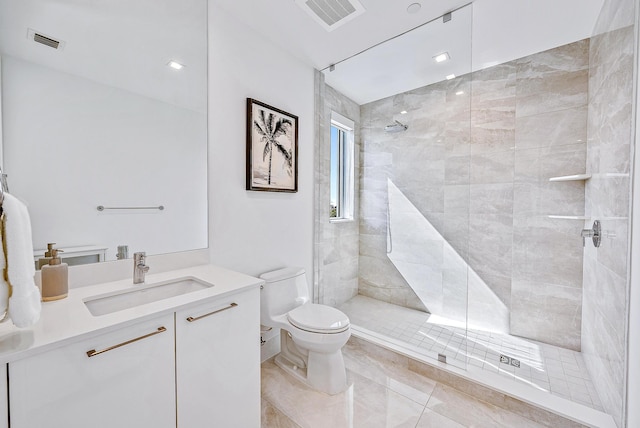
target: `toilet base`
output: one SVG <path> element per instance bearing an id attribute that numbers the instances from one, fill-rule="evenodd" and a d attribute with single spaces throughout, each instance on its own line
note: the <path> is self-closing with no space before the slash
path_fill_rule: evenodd
<path id="1" fill-rule="evenodd" d="M 307 382 L 307 372 L 306 368 L 300 367 L 290 361 L 285 357 L 281 354 L 277 354 L 275 358 L 274 363 L 279 367 L 289 374 L 295 377 L 306 384 Z"/>
<path id="2" fill-rule="evenodd" d="M 321 354 L 309 351 L 307 367 L 300 367 L 286 358 L 283 354 L 278 354 L 275 358 L 276 365 L 299 380 L 316 390 L 332 395 L 340 393 L 347 389 L 346 371 L 344 366 L 344 362 L 341 351 L 339 351 L 329 354 Z"/>

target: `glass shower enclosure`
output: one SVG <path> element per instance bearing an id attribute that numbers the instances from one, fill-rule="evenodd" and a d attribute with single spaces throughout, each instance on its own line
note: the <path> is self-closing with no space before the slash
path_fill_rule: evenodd
<path id="1" fill-rule="evenodd" d="M 471 6 L 466 6 L 335 65 L 317 76 L 318 110 L 322 112 L 320 131 L 322 143 L 318 149 L 318 216 L 316 226 L 318 247 L 316 276 L 320 285 L 316 291 L 320 302 L 338 307 L 348 315 L 357 331 L 402 348 L 462 368 L 466 367 L 467 319 L 481 327 L 503 328 L 506 312 L 493 292 L 476 279 L 473 297 L 491 310 L 468 315 L 468 286 L 473 270 L 469 268 L 469 224 L 471 95 Z M 335 212 L 335 193 L 330 190 L 339 163 L 331 149 L 331 116 L 337 114 L 354 121 L 355 214 L 353 221 L 331 217 Z"/>

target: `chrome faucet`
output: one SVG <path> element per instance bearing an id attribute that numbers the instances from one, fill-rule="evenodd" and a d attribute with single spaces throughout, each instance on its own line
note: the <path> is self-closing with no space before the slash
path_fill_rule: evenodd
<path id="1" fill-rule="evenodd" d="M 145 264 L 146 258 L 146 252 L 135 252 L 134 255 L 134 262 L 133 283 L 136 284 L 145 283 L 145 276 L 146 272 L 148 272 L 150 268 Z"/>

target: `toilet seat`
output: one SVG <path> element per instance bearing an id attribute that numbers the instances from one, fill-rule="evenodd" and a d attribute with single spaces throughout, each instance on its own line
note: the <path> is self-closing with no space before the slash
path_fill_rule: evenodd
<path id="1" fill-rule="evenodd" d="M 327 334 L 344 332 L 349 328 L 350 322 L 348 317 L 342 312 L 332 307 L 318 304 L 307 303 L 293 309 L 287 315 L 287 319 L 293 326 L 303 330 L 315 333 L 323 333 Z"/>

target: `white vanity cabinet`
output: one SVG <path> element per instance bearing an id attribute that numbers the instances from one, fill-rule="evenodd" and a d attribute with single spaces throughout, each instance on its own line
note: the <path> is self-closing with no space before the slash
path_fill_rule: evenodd
<path id="1" fill-rule="evenodd" d="M 218 427 L 223 428 L 256 428 L 260 426 L 260 389 L 259 288 L 254 287 L 197 301 L 178 310 L 106 333 L 93 336 L 8 363 L 10 427 L 15 428 L 192 428 Z"/>
<path id="2" fill-rule="evenodd" d="M 2 364 L 0 367 L 0 428 L 9 428 L 8 411 L 8 395 L 7 372 L 7 364 Z"/>
<path id="3" fill-rule="evenodd" d="M 175 428 L 174 349 L 174 314 L 169 314 L 42 353 L 9 364 L 9 395 L 11 428 L 39 428 L 134 427 Z"/>
<path id="4" fill-rule="evenodd" d="M 176 312 L 176 370 L 177 392 L 177 419 L 179 428 L 223 427 L 228 428 L 237 427 L 248 428 L 260 426 L 260 414 L 259 289 L 249 290 Z"/>

